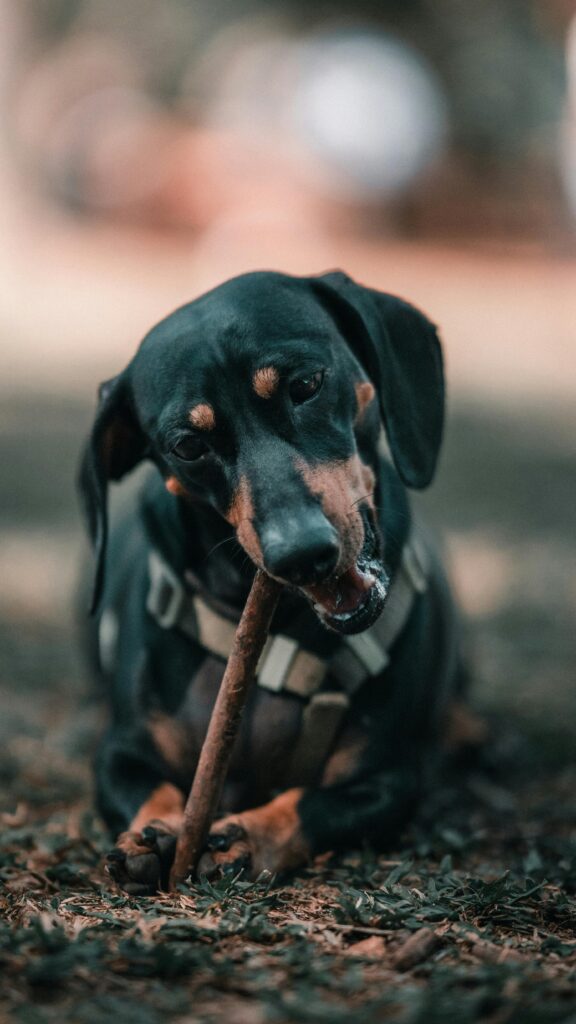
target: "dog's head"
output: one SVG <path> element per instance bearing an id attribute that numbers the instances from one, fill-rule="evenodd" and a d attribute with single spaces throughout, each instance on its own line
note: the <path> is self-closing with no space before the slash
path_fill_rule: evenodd
<path id="1" fill-rule="evenodd" d="M 443 419 L 443 378 L 440 345 L 433 325 L 419 312 L 399 299 L 358 285 L 341 272 L 306 279 L 262 271 L 237 277 L 171 314 L 149 333 L 124 373 L 100 386 L 100 406 L 82 462 L 80 484 L 98 560 L 94 600 L 98 604 L 102 586 L 107 531 L 106 496 L 108 480 L 119 480 L 145 457 L 154 460 L 169 491 L 187 501 L 208 503 L 232 525 L 240 543 L 254 563 L 306 595 L 325 624 L 341 632 L 358 632 L 368 627 L 381 612 L 389 581 L 379 556 L 380 544 L 374 511 L 376 452 L 382 418 L 396 471 L 406 486 L 423 489 L 433 476 L 441 440 Z"/>

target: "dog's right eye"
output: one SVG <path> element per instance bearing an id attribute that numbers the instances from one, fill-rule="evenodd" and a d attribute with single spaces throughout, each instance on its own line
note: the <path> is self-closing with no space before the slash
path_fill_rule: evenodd
<path id="1" fill-rule="evenodd" d="M 306 377 L 296 379 L 291 382 L 289 386 L 289 391 L 290 397 L 294 405 L 300 405 L 308 401 L 316 395 L 322 386 L 324 379 L 324 371 L 318 371 Z"/>
<path id="2" fill-rule="evenodd" d="M 196 437 L 191 435 L 182 439 L 172 449 L 172 454 L 182 461 L 189 462 L 198 461 L 208 450 L 208 446 L 202 438 Z"/>

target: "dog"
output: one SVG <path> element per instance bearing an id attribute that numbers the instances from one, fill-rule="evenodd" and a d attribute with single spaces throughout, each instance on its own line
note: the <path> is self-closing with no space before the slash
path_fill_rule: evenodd
<path id="1" fill-rule="evenodd" d="M 243 869 L 247 877 L 295 870 L 318 854 L 368 842 L 379 849 L 395 842 L 424 794 L 441 755 L 442 737 L 462 680 L 459 619 L 439 557 L 412 515 L 407 489 L 424 489 L 433 479 L 443 433 L 444 387 L 441 347 L 434 325 L 402 299 L 359 285 L 340 271 L 309 278 L 261 271 L 236 277 L 175 311 L 151 330 L 124 372 L 101 385 L 96 418 L 82 458 L 79 484 L 96 558 L 92 628 L 98 672 L 107 682 L 113 717 L 96 759 L 97 803 L 117 842 L 107 858 L 109 874 L 130 894 L 151 894 L 166 887 L 184 807 L 238 620 L 257 565 L 285 585 L 234 747 L 226 786 L 198 870 L 209 877 Z M 154 465 L 133 508 L 108 531 L 107 487 L 146 459 Z"/>

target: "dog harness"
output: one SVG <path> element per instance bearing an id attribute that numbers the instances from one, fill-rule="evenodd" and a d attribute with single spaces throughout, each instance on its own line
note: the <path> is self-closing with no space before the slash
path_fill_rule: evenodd
<path id="1" fill-rule="evenodd" d="M 352 697 L 369 678 L 379 676 L 389 663 L 389 652 L 406 623 L 416 597 L 427 589 L 429 564 L 428 554 L 420 536 L 414 530 L 405 545 L 381 615 L 373 626 L 361 634 L 340 637 L 336 650 L 326 657 L 321 657 L 298 644 L 294 639 L 281 633 L 269 636 L 258 663 L 256 675 L 258 686 L 270 692 L 291 694 L 306 701 L 301 730 L 292 758 L 293 774 L 300 785 L 312 781 L 330 751 Z M 237 624 L 210 606 L 199 593 L 191 591 L 155 549 L 149 555 L 149 587 L 146 609 L 161 628 L 179 630 L 211 654 L 225 661 L 231 652 Z"/>

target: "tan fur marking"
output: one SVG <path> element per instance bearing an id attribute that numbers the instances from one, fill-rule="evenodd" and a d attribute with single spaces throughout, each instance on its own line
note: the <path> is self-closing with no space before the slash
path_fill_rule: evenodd
<path id="1" fill-rule="evenodd" d="M 375 387 L 368 381 L 363 381 L 355 383 L 355 390 L 357 405 L 356 423 L 361 421 L 367 407 L 373 400 L 375 396 Z"/>
<path id="2" fill-rule="evenodd" d="M 193 426 L 200 430 L 209 431 L 214 429 L 215 425 L 215 416 L 214 411 L 211 405 L 207 403 L 200 403 L 191 409 L 189 415 L 189 420 Z"/>
<path id="3" fill-rule="evenodd" d="M 256 877 L 263 870 L 274 872 L 292 869 L 307 862 L 312 854 L 302 833 L 297 807 L 304 792 L 302 788 L 293 788 L 281 794 L 269 803 L 238 815 L 230 815 L 218 821 L 211 832 L 225 831 L 228 826 L 235 824 L 243 828 L 246 833 L 246 839 L 234 844 L 229 851 L 221 854 L 212 853 L 213 860 L 218 864 L 232 862 L 246 849 L 250 852 L 252 863 L 252 875 Z"/>
<path id="4" fill-rule="evenodd" d="M 184 804 L 184 797 L 180 790 L 169 783 L 163 783 L 154 790 L 146 801 L 140 808 L 130 825 L 130 832 L 139 832 L 148 824 L 159 821 L 170 830 L 178 830 L 181 826 Z"/>
<path id="5" fill-rule="evenodd" d="M 187 491 L 179 480 L 174 475 L 165 480 L 165 486 L 168 492 L 176 496 L 183 497 L 187 497 Z"/>
<path id="6" fill-rule="evenodd" d="M 254 509 L 252 497 L 248 480 L 244 475 L 240 479 L 239 484 L 225 518 L 235 528 L 238 541 L 256 564 L 262 566 L 263 562 L 262 553 L 259 539 L 253 525 Z"/>
<path id="7" fill-rule="evenodd" d="M 150 854 L 150 849 L 143 841 L 140 831 L 136 832 L 126 831 L 117 836 L 115 846 L 120 849 L 129 857 L 133 857 Z"/>
<path id="8" fill-rule="evenodd" d="M 278 371 L 272 366 L 269 366 L 258 369 L 253 376 L 253 387 L 257 395 L 264 399 L 270 399 L 276 390 L 280 379 Z"/>
<path id="9" fill-rule="evenodd" d="M 359 507 L 365 503 L 373 508 L 373 497 L 375 478 L 372 470 L 356 455 L 344 461 L 323 464 L 313 467 L 299 459 L 297 467 L 310 491 L 320 497 L 323 510 L 325 515 L 337 530 L 341 546 L 341 554 L 336 572 L 343 572 L 356 562 L 364 541 L 364 528 Z"/>

